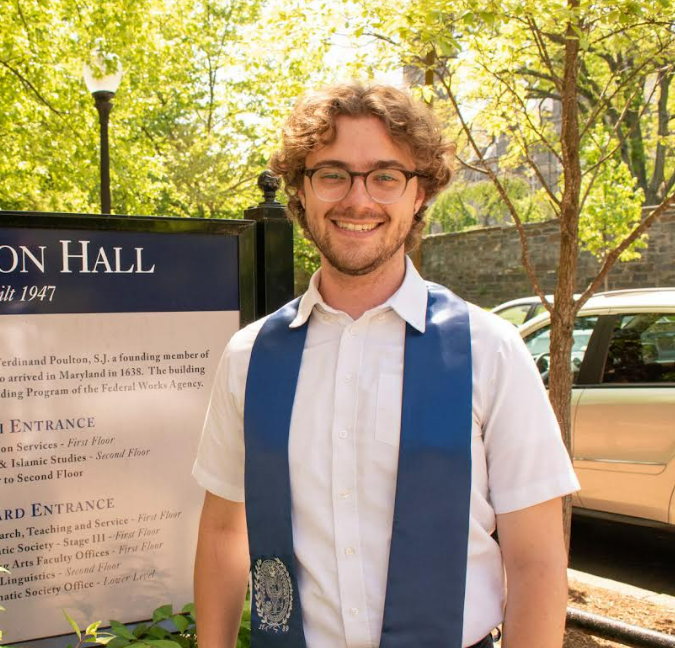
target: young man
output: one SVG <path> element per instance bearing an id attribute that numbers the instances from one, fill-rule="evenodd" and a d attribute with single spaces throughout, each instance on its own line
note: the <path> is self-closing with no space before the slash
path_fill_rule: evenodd
<path id="1" fill-rule="evenodd" d="M 291 212 L 320 250 L 321 267 L 304 296 L 269 317 L 238 332 L 227 347 L 219 371 L 193 475 L 207 491 L 200 525 L 195 582 L 200 648 L 234 647 L 249 571 L 252 575 L 252 645 L 318 648 L 456 648 L 492 645 L 491 630 L 503 622 L 503 648 L 561 648 L 567 591 L 560 497 L 579 488 L 539 376 L 515 328 L 439 287 L 424 282 L 404 253 L 420 236 L 425 205 L 449 181 L 448 150 L 432 112 L 396 88 L 349 85 L 335 86 L 300 100 L 286 126 L 283 145 L 271 167 L 284 178 Z"/>

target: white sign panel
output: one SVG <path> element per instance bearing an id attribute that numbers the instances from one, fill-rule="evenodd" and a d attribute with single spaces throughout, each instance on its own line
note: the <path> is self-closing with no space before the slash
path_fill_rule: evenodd
<path id="1" fill-rule="evenodd" d="M 7 609 L 0 619 L 6 643 L 69 633 L 63 608 L 82 623 L 114 618 L 127 623 L 148 618 L 155 607 L 170 602 L 179 607 L 192 599 L 192 572 L 198 519 L 203 493 L 193 482 L 190 473 L 217 364 L 227 340 L 239 328 L 237 236 L 189 235 L 0 228 L 0 564 L 12 573 L 0 575 L 0 604 Z"/>

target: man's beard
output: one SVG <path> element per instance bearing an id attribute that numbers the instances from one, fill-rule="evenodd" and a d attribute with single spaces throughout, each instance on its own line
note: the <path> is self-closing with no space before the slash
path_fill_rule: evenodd
<path id="1" fill-rule="evenodd" d="M 309 219 L 305 217 L 305 232 L 331 266 L 341 273 L 350 276 L 361 276 L 369 274 L 383 265 L 393 257 L 404 244 L 409 231 L 405 231 L 391 241 L 383 241 L 377 249 L 366 258 L 360 258 L 358 241 L 355 241 L 352 253 L 341 253 L 332 245 L 327 228 L 322 237 L 309 226 Z M 351 209 L 339 210 L 333 208 L 325 214 L 324 218 L 328 220 L 339 220 L 340 216 L 348 219 L 359 220 L 366 220 L 371 216 L 380 223 L 382 217 L 380 213 L 362 211 L 358 213 Z M 391 223 L 388 216 L 387 221 L 378 227 L 383 227 Z M 328 228 L 333 227 L 332 222 Z"/>

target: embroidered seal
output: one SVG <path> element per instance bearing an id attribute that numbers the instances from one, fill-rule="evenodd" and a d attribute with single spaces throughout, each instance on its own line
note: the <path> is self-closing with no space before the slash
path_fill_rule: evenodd
<path id="1" fill-rule="evenodd" d="M 293 605 L 293 591 L 291 578 L 288 570 L 280 558 L 257 559 L 254 569 L 254 590 L 256 610 L 261 622 L 260 630 L 276 632 L 289 632 L 288 621 L 290 617 Z"/>

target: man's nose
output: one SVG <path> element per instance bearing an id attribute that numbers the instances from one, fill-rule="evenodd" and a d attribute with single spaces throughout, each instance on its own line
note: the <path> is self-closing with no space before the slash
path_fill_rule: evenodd
<path id="1" fill-rule="evenodd" d="M 361 176 L 357 176 L 353 178 L 351 187 L 346 196 L 342 199 L 341 203 L 345 206 L 357 207 L 366 204 L 372 205 L 374 202 L 367 191 L 365 185 L 365 179 Z"/>

